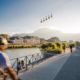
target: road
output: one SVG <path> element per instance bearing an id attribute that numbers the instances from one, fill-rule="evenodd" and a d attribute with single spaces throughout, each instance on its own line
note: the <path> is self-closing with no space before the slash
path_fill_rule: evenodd
<path id="1" fill-rule="evenodd" d="M 72 53 L 70 53 L 68 52 L 64 54 L 58 55 L 48 59 L 45 61 L 37 65 L 32 69 L 28 71 L 23 73 L 22 75 L 21 73 L 21 78 L 24 80 L 80 80 L 80 51 L 78 50 L 76 50 Z"/>

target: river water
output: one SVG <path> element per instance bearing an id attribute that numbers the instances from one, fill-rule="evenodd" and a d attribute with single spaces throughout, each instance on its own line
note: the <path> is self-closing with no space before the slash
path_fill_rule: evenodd
<path id="1" fill-rule="evenodd" d="M 42 55 L 40 49 L 38 48 L 24 48 L 20 49 L 7 49 L 6 52 L 10 58 L 11 59 L 19 57 L 27 56 L 36 55 L 37 54 Z"/>
<path id="2" fill-rule="evenodd" d="M 20 63 L 23 59 L 25 65 L 26 63 L 29 64 L 37 61 L 43 58 L 43 54 L 41 52 L 39 48 L 22 48 L 18 49 L 8 49 L 4 52 L 7 53 L 9 57 L 11 60 L 10 60 L 13 67 L 17 72 L 17 64 L 20 60 Z M 27 56 L 27 57 L 26 58 L 26 56 Z M 18 59 L 18 60 L 17 61 L 17 59 Z"/>

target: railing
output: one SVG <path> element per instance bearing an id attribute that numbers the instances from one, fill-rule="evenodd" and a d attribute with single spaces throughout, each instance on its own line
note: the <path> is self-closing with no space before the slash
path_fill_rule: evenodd
<path id="1" fill-rule="evenodd" d="M 37 53 L 35 56 L 35 54 L 33 55 L 25 56 L 17 58 L 11 59 L 12 66 L 15 70 L 17 73 L 17 75 L 20 71 L 21 72 L 28 70 L 28 69 L 33 68 L 33 66 L 39 63 L 52 56 L 54 55 L 50 54 L 41 54 Z"/>
<path id="2" fill-rule="evenodd" d="M 11 60 L 12 66 L 15 70 L 17 73 L 18 74 L 20 72 L 27 70 L 32 67 L 36 64 L 38 63 L 44 58 L 42 54 L 37 53 L 36 55 L 32 55 L 20 57 L 12 59 Z"/>
<path id="3" fill-rule="evenodd" d="M 17 75 L 22 72 L 26 71 L 34 67 L 34 65 L 36 65 L 41 62 L 48 58 L 53 56 L 54 55 L 49 53 L 48 55 L 48 53 L 44 54 L 40 54 L 38 53 L 35 55 L 30 55 L 16 58 L 12 59 L 11 60 L 12 67 L 13 67 L 17 74 Z M 8 80 L 6 79 L 4 79 L 4 80 Z M 2 80 L 3 80 L 3 79 L 2 79 Z"/>

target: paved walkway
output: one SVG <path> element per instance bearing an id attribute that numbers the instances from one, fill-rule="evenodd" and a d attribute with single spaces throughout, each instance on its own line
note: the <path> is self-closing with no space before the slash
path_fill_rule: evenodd
<path id="1" fill-rule="evenodd" d="M 48 59 L 45 61 L 37 65 L 36 66 L 36 67 L 31 70 L 28 71 L 22 74 L 21 77 L 23 80 L 80 80 L 79 75 L 80 77 L 79 73 L 80 75 L 80 69 L 79 71 L 80 65 L 79 66 L 80 62 L 80 56 L 79 51 L 77 51 L 73 53 L 72 54 L 68 53 L 52 57 L 53 58 Z"/>
<path id="2" fill-rule="evenodd" d="M 59 72 L 55 78 L 55 79 L 52 80 L 80 80 L 80 51 L 76 51 L 75 53 L 71 54 L 71 55 L 67 61 Z"/>

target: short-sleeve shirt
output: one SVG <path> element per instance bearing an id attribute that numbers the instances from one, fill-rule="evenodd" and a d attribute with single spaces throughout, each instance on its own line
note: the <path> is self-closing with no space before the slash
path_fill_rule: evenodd
<path id="1" fill-rule="evenodd" d="M 0 51 L 0 67 L 4 69 L 8 68 L 6 67 L 11 67 L 11 65 L 10 60 L 7 54 Z"/>

